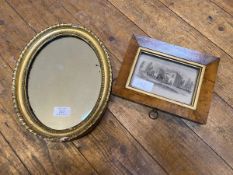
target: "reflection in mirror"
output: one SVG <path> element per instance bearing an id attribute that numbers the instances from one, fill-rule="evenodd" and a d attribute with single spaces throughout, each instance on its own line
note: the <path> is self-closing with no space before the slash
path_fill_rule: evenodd
<path id="1" fill-rule="evenodd" d="M 84 41 L 75 37 L 60 37 L 45 45 L 36 56 L 31 66 L 28 78 L 28 97 L 31 108 L 38 120 L 47 127 L 57 130 L 64 130 L 75 126 L 87 118 L 97 102 L 99 96 L 101 85 L 101 69 L 99 60 L 94 50 Z"/>
<path id="2" fill-rule="evenodd" d="M 112 73 L 108 54 L 102 42 L 89 30 L 81 26 L 75 26 L 71 24 L 60 24 L 50 27 L 40 32 L 28 43 L 22 52 L 17 62 L 13 75 L 13 82 L 12 86 L 13 94 L 13 102 L 16 113 L 21 124 L 32 133 L 51 141 L 67 141 L 84 136 L 93 129 L 101 118 L 108 101 L 111 89 L 112 77 Z"/>

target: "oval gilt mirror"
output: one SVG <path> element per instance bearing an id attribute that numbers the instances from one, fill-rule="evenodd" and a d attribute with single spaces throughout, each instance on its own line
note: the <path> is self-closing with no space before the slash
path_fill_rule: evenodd
<path id="1" fill-rule="evenodd" d="M 65 141 L 82 136 L 92 129 L 94 125 L 98 122 L 106 106 L 109 97 L 111 85 L 111 70 L 108 55 L 104 46 L 94 34 L 85 28 L 65 24 L 50 27 L 41 32 L 33 38 L 23 51 L 18 61 L 14 72 L 13 85 L 13 98 L 16 111 L 20 121 L 29 131 L 41 137 L 51 140 Z"/>

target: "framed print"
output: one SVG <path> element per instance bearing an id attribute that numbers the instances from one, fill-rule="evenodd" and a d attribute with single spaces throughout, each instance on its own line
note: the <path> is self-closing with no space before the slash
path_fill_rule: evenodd
<path id="1" fill-rule="evenodd" d="M 120 72 L 116 81 L 113 86 L 113 93 L 124 98 L 162 110 L 200 123 L 206 123 L 211 100 L 212 93 L 216 76 L 219 58 L 204 54 L 199 52 L 173 45 L 150 38 L 141 36 L 133 36 L 123 62 Z"/>
<path id="2" fill-rule="evenodd" d="M 165 54 L 161 54 L 157 52 L 147 49 L 139 47 L 127 82 L 126 87 L 127 88 L 140 92 L 168 101 L 193 109 L 196 109 L 196 106 L 198 98 L 198 94 L 202 81 L 205 66 L 198 64 L 191 64 L 190 62 L 179 59 Z"/>

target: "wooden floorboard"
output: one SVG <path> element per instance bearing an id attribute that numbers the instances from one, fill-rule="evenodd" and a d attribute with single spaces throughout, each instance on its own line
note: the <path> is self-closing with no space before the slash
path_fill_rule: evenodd
<path id="1" fill-rule="evenodd" d="M 231 71 L 231 66 L 233 63 L 233 59 L 228 55 L 211 42 L 199 32 L 194 28 L 183 21 L 183 20 L 176 16 L 168 8 L 158 1 L 154 1 L 148 0 L 144 4 L 142 1 L 138 0 L 125 1 L 125 2 L 115 0 L 111 0 L 111 3 L 120 10 L 120 11 L 149 36 L 168 42 L 189 48 L 194 49 L 218 56 L 221 58 L 220 64 L 218 72 L 218 77 L 215 88 L 217 93 L 228 103 L 233 107 L 233 102 L 232 85 L 227 82 L 233 81 L 233 71 Z M 122 41 L 121 44 L 128 43 Z M 121 38 L 123 40 L 127 39 Z"/>
<path id="2" fill-rule="evenodd" d="M 232 57 L 233 55 L 233 39 L 232 35 L 233 31 L 233 17 L 224 11 L 216 5 L 216 4 L 209 1 L 200 1 L 202 0 L 190 1 L 181 0 L 175 2 L 171 0 L 159 0 L 178 16 L 197 30 L 224 51 Z M 196 15 L 191 15 L 194 14 Z"/>
<path id="3" fill-rule="evenodd" d="M 207 124 L 202 126 L 199 125 L 192 122 L 186 121 L 185 122 L 188 126 L 212 148 L 216 153 L 217 154 L 224 159 L 231 168 L 233 167 L 233 155 L 232 151 L 233 145 L 233 134 L 232 136 L 233 127 L 231 123 L 233 122 L 233 109 L 224 102 L 219 96 L 215 95 L 214 95 L 210 113 L 209 114 L 209 119 Z"/>
<path id="4" fill-rule="evenodd" d="M 0 171 L 0 174 L 6 173 L 11 174 L 122 174 L 219 174 L 233 174 L 233 103 L 232 84 L 233 78 L 232 37 L 233 33 L 232 28 L 231 1 L 223 0 L 202 1 L 198 5 L 198 1 L 190 1 L 191 6 L 185 3 L 167 0 L 152 1 L 128 0 L 124 1 L 116 0 L 97 0 L 93 1 L 89 0 L 84 1 L 78 0 L 66 1 L 48 0 L 44 1 L 8 0 L 0 2 L 0 105 L 1 109 L 0 118 L 0 145 L 5 148 L 0 154 L 0 168 L 5 171 Z M 97 34 L 106 46 L 110 54 L 114 77 L 116 77 L 132 34 L 140 34 L 149 36 L 186 47 L 206 52 L 221 57 L 219 72 L 207 125 L 199 125 L 161 112 L 159 120 L 151 120 L 148 116 L 150 108 L 140 105 L 112 96 L 106 112 L 101 122 L 93 132 L 82 138 L 69 143 L 56 143 L 46 142 L 32 135 L 23 129 L 16 120 L 11 101 L 11 84 L 12 70 L 21 51 L 28 41 L 38 32 L 49 26 L 58 23 L 70 23 L 84 25 Z M 223 32 L 219 27 L 224 26 Z M 210 25 L 209 20 L 213 20 Z"/>
<path id="5" fill-rule="evenodd" d="M 8 143 L 6 139 L 4 137 L 0 131 L 0 174 L 25 174 L 25 175 L 29 174 L 29 172 L 27 168 L 25 167 L 23 163 L 15 153 L 14 151 Z M 1 110 L 0 115 L 5 112 L 2 110 Z"/>
<path id="6" fill-rule="evenodd" d="M 89 160 L 94 164 L 94 168 L 95 168 L 99 171 L 106 174 L 111 174 L 109 173 L 116 174 L 123 173 L 124 175 L 127 171 L 141 174 L 139 173 L 142 171 L 147 172 L 144 170 L 149 169 L 150 171 L 146 174 L 154 174 L 156 171 L 159 174 L 163 174 L 165 173 L 156 162 L 153 163 L 152 159 L 149 157 L 151 156 L 146 156 L 141 147 L 139 147 L 135 150 L 136 149 L 130 145 L 133 145 L 128 143 L 123 145 L 123 149 L 134 151 L 134 155 L 133 153 L 132 156 L 141 154 L 141 160 L 139 161 L 130 155 L 123 159 L 121 155 L 111 154 L 107 155 L 97 154 L 97 152 L 90 152 L 90 148 L 89 150 L 84 152 L 84 154 L 81 150 L 81 152 L 84 156 L 86 155 L 87 160 L 91 159 L 87 156 L 91 155 L 93 159 Z M 116 162 L 114 161 L 109 164 L 103 164 L 102 161 L 105 161 L 106 158 L 114 160 L 114 156 L 120 156 L 121 160 L 116 159 Z M 123 143 L 120 142 L 122 137 L 123 139 L 125 135 L 119 134 L 118 139 L 119 143 L 123 144 Z M 127 161 L 124 159 L 131 159 L 131 163 L 127 164 Z M 112 136 L 113 139 L 113 135 L 108 130 L 108 135 Z M 138 169 L 134 170 L 133 168 L 138 165 Z M 104 142 L 104 144 L 111 144 L 108 142 Z M 32 26 L 33 32 L 37 30 L 33 28 Z M 101 147 L 106 147 L 109 145 L 104 145 Z M 151 159 L 149 162 L 146 159 Z M 119 124 L 118 123 L 118 128 L 120 128 Z M 42 5 L 40 9 L 43 9 Z M 91 133 L 95 135 L 95 132 Z M 121 162 L 121 161 L 126 161 L 122 163 Z M 27 23 L 26 19 L 24 21 Z M 129 168 L 132 170 L 127 170 Z M 56 18 L 54 18 L 55 20 L 56 22 Z M 135 141 L 135 145 L 137 145 L 136 143 Z M 99 137 L 101 136 L 96 135 Z M 86 143 L 90 143 L 90 140 L 89 142 Z M 114 165 L 117 164 L 118 166 Z M 117 169 L 114 171 L 112 170 Z M 61 14 L 64 15 L 64 13 Z M 70 15 L 69 12 L 68 15 Z M 111 168 L 112 172 L 110 170 Z M 72 20 L 72 15 L 71 18 Z M 88 146 L 83 146 L 86 147 Z M 148 162 L 148 163 L 144 163 L 147 162 Z M 144 165 L 139 165 L 142 164 Z"/>
<path id="7" fill-rule="evenodd" d="M 170 36 L 174 36 L 172 35 L 164 35 L 162 34 L 167 32 L 166 30 L 173 29 L 177 30 L 181 32 L 180 29 L 176 29 L 179 27 L 183 29 L 185 28 L 185 27 L 180 24 L 180 21 L 178 17 L 176 21 L 172 19 L 171 19 L 170 23 L 162 23 L 166 19 L 162 20 L 161 18 L 166 15 L 168 15 L 164 13 L 166 12 L 166 8 L 161 10 L 161 14 L 158 8 L 154 9 L 155 5 L 154 7 L 140 3 L 139 1 L 135 1 L 132 3 L 126 4 L 128 3 L 119 3 L 119 1 L 118 1 L 114 4 L 116 5 L 121 9 L 123 13 L 127 14 L 132 20 L 146 31 L 146 32 L 150 34 L 150 36 L 157 36 L 157 39 L 161 34 L 164 39 L 170 39 Z M 207 48 L 208 50 L 208 45 L 211 45 L 211 42 L 207 42 L 206 39 L 199 34 L 195 32 L 195 30 L 191 29 L 184 30 L 182 31 L 182 35 L 178 35 L 179 33 L 177 35 L 181 37 L 175 37 L 173 38 L 174 42 L 178 43 L 179 42 L 184 42 L 187 46 L 189 43 L 190 47 L 197 47 L 197 45 L 200 45 L 200 49 L 202 48 L 204 52 Z M 218 81 L 217 79 L 217 87 L 215 88 L 218 95 L 225 99 L 229 97 L 226 97 L 226 98 L 221 95 L 222 93 L 220 89 L 224 90 L 223 85 L 225 88 L 225 83 L 222 83 L 224 82 L 220 80 L 219 79 L 222 78 L 220 75 Z M 231 58 L 226 55 L 222 55 L 221 59 L 222 59 L 220 64 L 224 64 L 226 57 L 231 63 Z M 232 69 L 229 67 L 228 69 L 220 70 L 219 69 L 219 74 L 222 70 L 226 76 L 229 73 L 227 72 L 232 73 Z M 159 22 L 157 21 L 156 20 L 156 16 L 160 15 L 161 25 L 160 27 L 157 27 Z M 144 12 L 144 17 L 143 15 L 139 16 L 140 15 L 136 16 L 136 14 L 140 14 L 140 11 L 149 11 L 147 16 Z M 188 40 L 192 40 L 192 33 L 195 33 L 195 37 L 198 41 L 199 42 L 190 41 Z M 228 94 L 231 96 L 232 93 L 230 92 L 232 88 L 232 84 L 227 83 L 229 84 L 229 90 Z M 141 19 L 148 19 L 147 23 L 145 23 L 144 28 L 143 27 L 143 23 Z M 224 114 L 224 110 L 219 110 L 219 114 L 217 113 L 214 115 L 220 115 Z M 208 52 L 216 51 L 218 49 L 210 49 L 213 50 Z M 146 10 L 146 7 L 151 8 L 151 9 Z M 171 33 L 177 33 L 172 31 L 171 31 Z M 216 48 L 213 44 L 212 47 Z M 225 81 L 228 82 L 229 78 L 228 80 L 226 79 Z M 223 69 L 226 66 L 222 66 Z M 157 6 L 161 8 L 163 7 L 159 6 Z M 221 88 L 218 88 L 218 84 L 219 86 Z M 229 98 L 232 99 L 232 97 Z M 224 105 L 227 106 L 227 104 Z M 126 8 L 129 7 L 131 8 Z M 170 18 L 170 13 L 169 16 Z M 152 27 L 155 26 L 154 28 Z M 184 35 L 186 36 L 181 36 Z M 230 65 L 233 63 L 229 64 Z"/>
<path id="8" fill-rule="evenodd" d="M 116 119 L 108 109 L 101 122 L 96 129 L 85 138 L 73 142 L 76 144 L 79 150 L 93 166 L 99 174 L 117 174 L 144 174 L 151 175 L 156 174 L 163 175 L 167 174 L 166 170 L 160 166 L 159 162 L 148 154 L 144 149 L 127 131 Z"/>
<path id="9" fill-rule="evenodd" d="M 5 112 L 0 114 L 0 129 L 5 139 L 10 145 L 19 158 L 32 175 L 35 171 L 39 174 L 51 174 L 56 173 L 65 174 L 68 169 L 71 174 L 82 173 L 90 174 L 94 174 L 94 171 L 89 164 L 76 148 L 75 146 L 70 143 L 63 144 L 57 143 L 48 143 L 34 136 L 20 126 L 20 124 L 16 121 L 15 114 L 13 111 L 13 106 L 11 100 L 11 80 L 12 70 L 8 67 L 4 67 L 6 68 L 0 70 L 0 85 L 5 88 L 1 90 L 0 106 L 0 110 Z M 2 60 L 0 60 L 0 64 L 2 64 Z"/>
<path id="10" fill-rule="evenodd" d="M 226 12 L 230 15 L 233 16 L 233 1 L 231 0 L 211 0 L 211 1 L 221 8 L 222 8 L 222 10 Z"/>
<path id="11" fill-rule="evenodd" d="M 170 174 L 187 174 L 187 172 L 190 174 L 232 174 L 232 169 L 204 142 L 197 135 L 191 131 L 181 119 L 175 119 L 171 116 L 164 113 L 160 113 L 160 119 L 156 120 L 151 120 L 148 116 L 149 108 L 142 107 L 138 105 L 131 102 L 126 102 L 123 100 L 115 97 L 113 103 L 110 104 L 110 108 L 117 117 L 121 123 L 125 125 L 125 126 L 132 135 L 150 152 Z M 143 128 L 143 129 L 139 131 L 135 129 L 136 127 Z"/>

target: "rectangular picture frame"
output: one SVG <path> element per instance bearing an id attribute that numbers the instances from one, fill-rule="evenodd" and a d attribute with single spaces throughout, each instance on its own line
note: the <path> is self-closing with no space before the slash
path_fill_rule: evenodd
<path id="1" fill-rule="evenodd" d="M 178 58 L 174 56 L 169 55 L 156 51 L 151 50 L 146 48 L 139 47 L 138 49 L 132 65 L 128 79 L 127 78 L 126 88 L 139 92 L 144 93 L 150 96 L 154 97 L 183 106 L 187 107 L 191 109 L 196 109 L 197 103 L 202 82 L 205 69 L 205 65 L 202 65 L 197 63 L 193 63 L 189 61 Z M 177 100 L 176 98 L 171 99 L 168 95 L 166 98 L 166 94 L 162 95 L 162 92 L 160 95 L 157 93 L 148 92 L 152 85 L 157 83 L 153 82 L 153 77 L 151 81 L 148 80 L 150 77 L 149 74 L 147 80 L 148 81 L 137 81 L 139 82 L 138 87 L 132 86 L 131 84 L 133 76 L 141 54 L 146 54 L 152 57 L 152 59 L 150 63 L 155 62 L 160 59 L 164 60 L 165 61 L 184 66 L 191 67 L 196 70 L 198 70 L 198 71 L 194 85 L 191 102 L 190 104 L 184 103 L 186 102 L 181 102 L 181 100 Z M 166 79 L 170 72 L 170 75 L 176 75 L 176 80 L 180 77 L 181 77 L 177 71 L 179 70 L 170 70 L 167 68 L 168 71 L 164 73 L 165 75 L 163 79 L 164 81 L 159 82 L 157 77 L 162 77 L 158 72 L 158 76 L 154 78 L 155 81 L 156 81 L 157 78 L 158 85 L 166 87 L 168 93 L 170 88 L 175 86 L 171 86 L 176 83 L 169 84 L 169 78 L 166 83 Z M 177 90 L 181 90 L 185 89 L 177 88 L 180 84 L 181 83 L 177 83 L 177 87 L 175 87 Z M 181 87 L 185 87 L 186 83 L 181 79 L 181 81 L 179 82 L 184 82 L 184 86 Z M 151 72 L 156 71 L 156 69 L 152 69 Z M 146 86 L 146 90 L 141 86 Z M 174 89 L 170 89 L 175 93 L 176 93 Z M 160 67 L 159 70 L 164 70 Z M 165 82 L 160 84 L 159 85 L 160 82 Z M 166 93 L 166 91 L 163 91 L 163 93 Z M 173 93 L 169 93 L 170 95 Z M 162 80 L 162 78 L 159 79 Z M 172 65 L 170 68 L 171 69 Z"/>
<path id="2" fill-rule="evenodd" d="M 219 58 L 196 51 L 167 43 L 144 36 L 134 35 L 130 41 L 124 60 L 117 78 L 113 85 L 113 94 L 135 102 L 168 112 L 187 119 L 203 124 L 206 123 L 209 111 L 214 86 L 216 78 L 219 61 Z"/>

